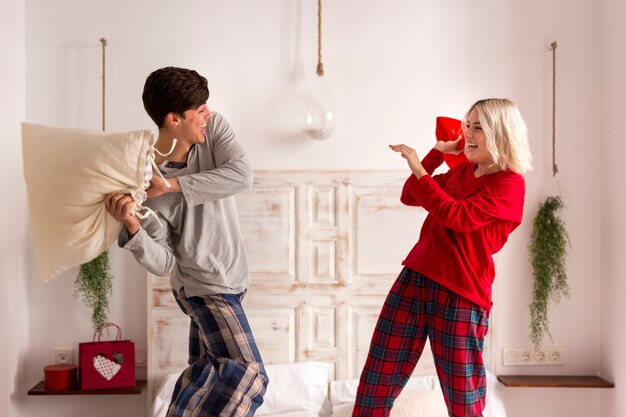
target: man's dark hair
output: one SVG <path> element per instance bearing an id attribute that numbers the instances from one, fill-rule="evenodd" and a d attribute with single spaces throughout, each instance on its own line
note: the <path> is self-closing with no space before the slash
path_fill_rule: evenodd
<path id="1" fill-rule="evenodd" d="M 194 109 L 206 103 L 209 96 L 207 79 L 200 75 L 196 71 L 177 67 L 164 67 L 153 72 L 146 78 L 142 98 L 145 110 L 159 128 L 163 127 L 166 115 L 172 112 L 184 117 L 184 111 Z"/>

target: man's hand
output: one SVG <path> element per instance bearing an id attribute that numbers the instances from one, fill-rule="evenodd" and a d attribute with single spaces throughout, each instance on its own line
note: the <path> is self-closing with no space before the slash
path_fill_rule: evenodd
<path id="1" fill-rule="evenodd" d="M 180 192 L 181 190 L 177 179 L 173 178 L 165 179 L 165 180 L 170 186 L 168 187 L 160 176 L 156 175 L 153 175 L 150 182 L 152 184 L 146 189 L 147 197 L 148 198 L 156 197 L 169 192 Z"/>
<path id="2" fill-rule="evenodd" d="M 407 160 L 409 167 L 413 173 L 418 179 L 422 176 L 427 174 L 427 172 L 422 165 L 420 160 L 416 153 L 415 149 L 403 144 L 397 145 L 389 145 L 390 149 L 401 154 L 403 158 Z"/>
<path id="3" fill-rule="evenodd" d="M 108 193 L 105 198 L 105 206 L 110 215 L 120 222 L 124 226 L 131 236 L 133 236 L 139 231 L 140 227 L 139 221 L 136 216 L 130 214 L 131 209 L 134 203 L 135 203 L 133 199 L 129 194 L 119 193 Z"/>

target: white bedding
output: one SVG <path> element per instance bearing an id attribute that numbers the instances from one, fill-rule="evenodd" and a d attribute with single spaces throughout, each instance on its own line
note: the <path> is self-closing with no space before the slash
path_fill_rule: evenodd
<path id="1" fill-rule="evenodd" d="M 330 364 L 323 362 L 306 361 L 287 364 L 267 365 L 266 368 L 270 382 L 262 405 L 254 415 L 261 417 L 350 417 L 358 385 L 358 379 L 341 380 L 329 382 Z M 396 401 L 390 417 L 447 417 L 446 408 L 436 375 L 413 376 L 409 381 Z M 495 376 L 488 371 L 487 378 L 487 401 L 484 417 L 506 417 L 505 407 L 499 393 L 499 384 Z M 167 374 L 154 400 L 152 417 L 165 417 L 173 389 L 180 372 Z"/>
<path id="2" fill-rule="evenodd" d="M 254 416 L 289 417 L 329 417 L 331 409 L 328 397 L 328 387 L 330 364 L 323 362 L 308 361 L 286 364 L 266 365 L 266 371 L 270 382 L 266 391 L 263 404 L 256 412 Z M 183 370 L 167 375 L 155 397 L 152 417 L 165 417 L 176 381 Z"/>
<path id="3" fill-rule="evenodd" d="M 447 417 L 447 410 L 436 374 L 412 376 L 395 402 L 390 417 Z M 355 400 L 359 380 L 354 378 L 349 380 L 331 381 L 329 395 L 332 407 L 332 417 L 349 417 Z M 499 390 L 499 383 L 493 374 L 487 371 L 487 387 L 486 406 L 483 413 L 484 417 L 506 417 L 506 411 Z"/>

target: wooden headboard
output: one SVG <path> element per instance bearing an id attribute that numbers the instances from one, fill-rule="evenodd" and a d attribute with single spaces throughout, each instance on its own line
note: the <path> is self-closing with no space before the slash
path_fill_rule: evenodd
<path id="1" fill-rule="evenodd" d="M 332 379 L 346 379 L 358 377 L 364 363 L 375 324 L 387 293 L 402 267 L 401 262 L 417 240 L 426 213 L 423 209 L 403 206 L 398 199 L 409 170 L 395 171 L 257 171 L 252 191 L 239 195 L 237 200 L 241 227 L 246 244 L 252 282 L 244 301 L 245 310 L 264 361 L 268 364 L 312 360 L 329 362 L 332 366 Z M 176 305 L 169 284 L 169 278 L 150 275 L 148 290 L 148 377 L 150 400 L 164 374 L 186 368 L 189 320 Z M 435 373 L 428 344 L 415 372 L 420 374 Z M 485 343 L 485 364 L 492 369 L 491 340 L 489 334 Z"/>

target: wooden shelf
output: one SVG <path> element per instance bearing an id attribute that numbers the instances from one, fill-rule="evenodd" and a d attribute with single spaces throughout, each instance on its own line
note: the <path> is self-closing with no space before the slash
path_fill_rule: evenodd
<path id="1" fill-rule="evenodd" d="M 70 390 L 46 390 L 44 386 L 44 381 L 41 381 L 28 391 L 28 395 L 137 395 L 142 393 L 146 386 L 146 380 L 137 380 L 135 387 L 89 390 L 82 390 L 78 389 Z"/>
<path id="2" fill-rule="evenodd" d="M 500 375 L 496 378 L 507 387 L 544 387 L 567 388 L 613 388 L 615 384 L 597 376 L 566 376 L 520 375 Z"/>

